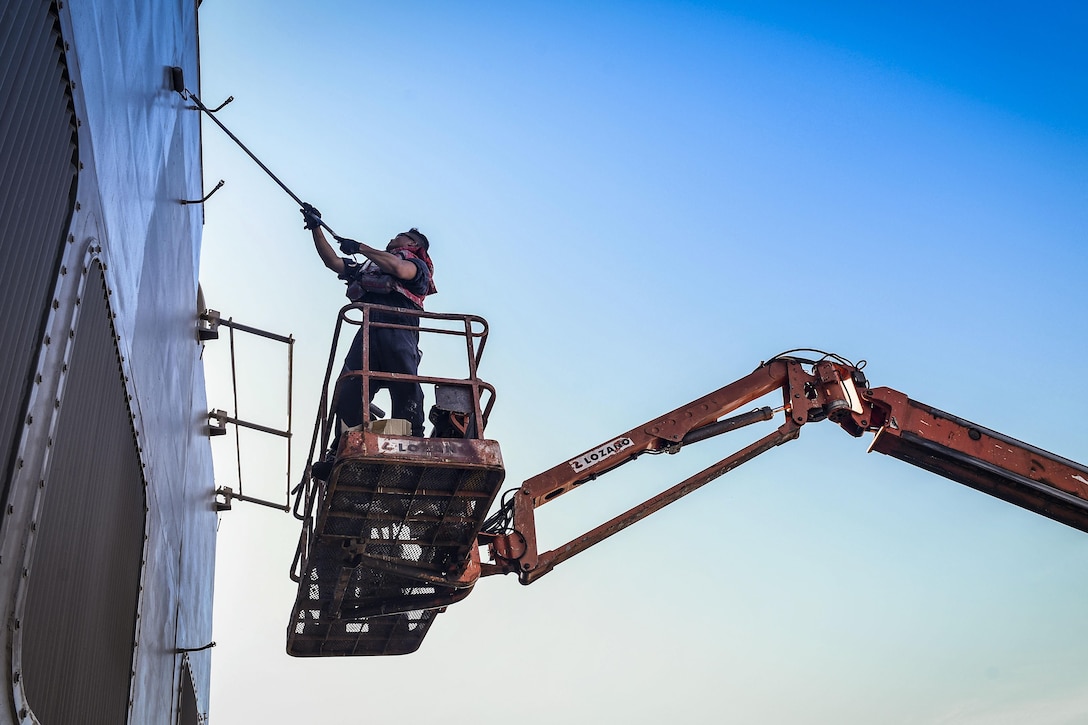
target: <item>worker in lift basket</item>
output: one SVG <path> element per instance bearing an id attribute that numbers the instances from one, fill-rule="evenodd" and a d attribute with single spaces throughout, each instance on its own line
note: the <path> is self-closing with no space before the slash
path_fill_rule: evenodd
<path id="1" fill-rule="evenodd" d="M 426 236 L 414 228 L 396 235 L 383 251 L 344 237 L 335 237 L 343 254 L 352 256 L 361 254 L 367 261 L 360 263 L 349 257 L 338 256 L 326 238 L 321 226 L 320 211 L 305 203 L 301 210 L 305 221 L 304 228 L 311 230 L 316 249 L 323 263 L 347 284 L 347 295 L 352 302 L 364 302 L 393 307 L 422 310 L 425 296 L 437 293 L 433 280 L 433 264 L 428 254 L 429 242 Z M 417 375 L 421 355 L 418 330 L 371 327 L 369 343 L 369 368 L 374 371 Z M 371 399 L 382 386 L 389 390 L 392 408 L 391 417 L 409 421 L 413 436 L 422 437 L 424 433 L 423 394 L 420 384 L 378 381 L 370 386 Z M 343 382 L 335 411 L 343 429 L 358 426 L 362 423 L 361 379 L 354 375 Z M 345 358 L 344 371 L 362 369 L 362 329 L 361 325 Z M 419 327 L 418 316 L 372 311 L 371 322 L 382 322 Z"/>

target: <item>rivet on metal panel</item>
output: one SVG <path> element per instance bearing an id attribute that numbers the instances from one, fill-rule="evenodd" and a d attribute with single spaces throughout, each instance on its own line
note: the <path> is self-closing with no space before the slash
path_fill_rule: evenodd
<path id="1" fill-rule="evenodd" d="M 46 335 L 44 341 L 45 344 L 48 345 L 51 343 L 51 337 L 48 335 Z"/>
<path id="2" fill-rule="evenodd" d="M 30 529 L 32 532 L 36 532 L 37 528 L 36 526 L 36 522 L 31 521 Z"/>
<path id="3" fill-rule="evenodd" d="M 21 674 L 18 670 L 13 673 L 13 678 L 14 682 L 18 683 L 21 679 Z"/>
<path id="4" fill-rule="evenodd" d="M 54 309 L 59 309 L 60 304 L 58 299 L 54 299 L 52 303 L 53 310 Z"/>
<path id="5" fill-rule="evenodd" d="M 24 466 L 24 462 L 21 458 L 17 460 L 17 468 L 20 469 Z"/>
<path id="6" fill-rule="evenodd" d="M 67 275 L 67 267 L 66 265 L 62 265 L 61 271 L 62 275 Z"/>
<path id="7" fill-rule="evenodd" d="M 68 243 L 70 244 L 74 243 L 75 240 L 74 235 L 70 234 L 68 237 Z"/>
<path id="8" fill-rule="evenodd" d="M 81 209 L 81 203 L 77 201 L 75 205 L 75 209 L 76 211 L 80 211 Z"/>
<path id="9" fill-rule="evenodd" d="M 29 570 L 27 568 L 23 568 L 21 574 L 22 578 L 27 578 L 29 574 Z"/>
<path id="10" fill-rule="evenodd" d="M 27 425 L 31 425 L 33 422 L 33 418 L 32 414 L 28 414 L 27 416 L 26 423 Z"/>
<path id="11" fill-rule="evenodd" d="M 60 405 L 60 403 L 59 399 L 55 399 L 54 404 L 55 409 L 59 409 Z"/>
<path id="12" fill-rule="evenodd" d="M 8 515 L 12 515 L 14 513 L 14 509 L 13 505 L 8 504 L 7 511 Z"/>
<path id="13" fill-rule="evenodd" d="M 70 339 L 72 339 L 75 337 L 75 333 L 74 329 L 70 329 L 69 334 Z"/>

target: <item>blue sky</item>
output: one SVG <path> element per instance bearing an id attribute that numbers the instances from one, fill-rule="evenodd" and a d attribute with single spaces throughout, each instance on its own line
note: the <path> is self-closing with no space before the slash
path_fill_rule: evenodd
<path id="1" fill-rule="evenodd" d="M 1072 459 L 1088 462 L 1082 424 L 1088 222 L 1088 14 L 1075 3 L 900 4 L 688 3 L 288 3 L 204 2 L 200 11 L 203 101 L 237 98 L 219 117 L 299 195 L 317 205 L 337 232 L 376 244 L 413 225 L 430 236 L 439 290 L 429 309 L 481 314 L 492 327 L 481 374 L 499 390 L 488 433 L 502 444 L 509 486 L 741 376 L 783 349 L 812 347 L 867 361 L 869 380 Z M 440 616 L 419 653 L 395 659 L 291 660 L 282 651 L 294 587 L 286 575 L 299 531 L 292 518 L 243 504 L 223 515 L 220 528 L 211 715 L 221 721 L 431 721 L 470 722 L 499 714 L 525 722 L 950 723 L 1077 723 L 1088 719 L 1088 628 L 1081 613 L 1087 598 L 1088 536 L 865 449 L 868 444 L 816 423 L 799 438 L 576 558 L 527 589 L 508 578 L 483 579 L 469 598 Z M 319 263 L 293 202 L 214 127 L 204 124 L 204 184 L 227 183 L 207 204 L 201 277 L 209 305 L 244 322 L 295 336 L 295 479 L 300 474 L 342 287 Z M 541 536 L 555 545 L 740 447 L 728 437 L 629 467 L 540 510 Z M 281 350 L 244 344 L 239 416 L 282 421 L 286 381 Z M 243 442 L 246 493 L 283 497 L 283 449 L 248 437 Z M 211 406 L 231 407 L 223 343 L 206 349 Z M 218 439 L 217 483 L 231 486 L 237 476 L 229 441 Z M 425 351 L 424 365 L 437 374 L 447 357 Z"/>

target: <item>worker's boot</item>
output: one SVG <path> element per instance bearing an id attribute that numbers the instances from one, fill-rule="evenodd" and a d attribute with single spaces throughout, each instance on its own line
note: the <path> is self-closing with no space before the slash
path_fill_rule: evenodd
<path id="1" fill-rule="evenodd" d="M 362 429 L 362 425 L 351 426 L 347 426 L 341 421 L 337 421 L 337 432 L 323 458 L 313 463 L 310 468 L 310 474 L 312 479 L 323 481 L 327 481 L 334 467 L 339 449 L 340 440 L 343 434 L 350 431 L 357 431 Z"/>
<path id="2" fill-rule="evenodd" d="M 322 481 L 327 481 L 333 469 L 335 462 L 335 458 L 326 458 L 313 463 L 310 468 L 310 474 L 312 479 Z"/>

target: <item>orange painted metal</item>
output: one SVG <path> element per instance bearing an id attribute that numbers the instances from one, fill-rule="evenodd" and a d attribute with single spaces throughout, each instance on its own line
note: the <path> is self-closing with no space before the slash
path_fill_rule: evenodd
<path id="1" fill-rule="evenodd" d="M 888 388 L 865 390 L 866 413 L 853 415 L 849 424 L 876 432 L 871 449 L 902 460 L 1088 533 L 1088 467 L 911 399 L 901 392 Z"/>
<path id="2" fill-rule="evenodd" d="M 484 565 L 483 575 L 516 572 L 524 585 L 535 581 L 557 565 L 679 499 L 740 465 L 773 448 L 797 437 L 801 426 L 816 411 L 823 412 L 828 398 L 828 382 L 806 373 L 798 361 L 779 359 L 762 365 L 749 375 L 629 431 L 527 480 L 514 496 L 512 530 L 501 535 L 481 534 L 481 543 L 487 545 L 494 563 Z M 538 552 L 534 509 L 609 471 L 648 452 L 677 451 L 687 439 L 699 438 L 698 432 L 714 427 L 723 431 L 730 428 L 719 419 L 776 390 L 783 390 L 784 407 L 791 415 L 777 430 L 652 498 L 557 548 L 543 553 Z M 742 424 L 770 418 L 770 410 L 766 414 L 746 415 Z"/>
<path id="3" fill-rule="evenodd" d="M 513 496 L 510 525 L 505 532 L 480 534 L 480 544 L 488 547 L 493 563 L 482 564 L 482 575 L 516 573 L 523 584 L 529 584 L 569 558 L 655 512 L 756 456 L 795 438 L 804 424 L 830 419 L 856 438 L 870 431 L 876 434 L 871 448 L 1088 533 L 1088 467 L 917 402 L 890 388 L 871 389 L 860 367 L 825 359 L 815 362 L 779 357 L 739 380 L 585 452 L 527 480 Z M 786 420 L 777 430 L 628 511 L 550 551 L 538 552 L 534 509 L 647 452 L 674 452 L 686 443 L 702 439 L 747 423 L 770 417 L 759 411 L 725 420 L 719 419 L 779 387 L 782 391 Z"/>

